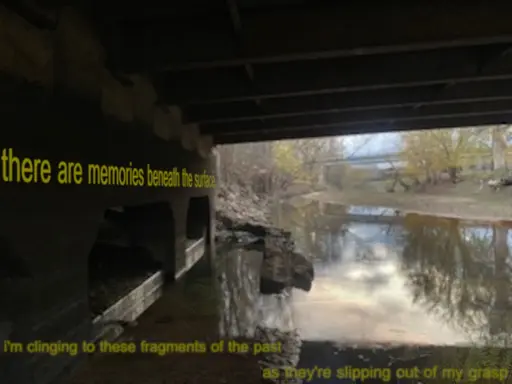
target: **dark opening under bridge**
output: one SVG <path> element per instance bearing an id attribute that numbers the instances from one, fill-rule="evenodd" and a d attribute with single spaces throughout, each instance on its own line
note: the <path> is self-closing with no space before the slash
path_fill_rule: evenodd
<path id="1" fill-rule="evenodd" d="M 510 2 L 424 1 L 394 3 L 361 1 L 241 0 L 190 0 L 185 2 L 139 1 L 7 1 L 0 6 L 0 104 L 2 120 L 0 142 L 19 156 L 20 165 L 26 157 L 58 164 L 62 159 L 72 164 L 76 181 L 77 164 L 112 164 L 155 169 L 184 168 L 191 173 L 215 172 L 214 144 L 444 127 L 511 123 L 512 115 L 512 27 Z M 171 280 L 180 276 L 203 255 L 198 250 L 213 249 L 213 191 L 200 184 L 195 188 L 135 187 L 59 184 L 54 176 L 51 183 L 34 183 L 33 172 L 19 169 L 20 182 L 1 179 L 0 193 L 1 297 L 0 323 L 3 340 L 89 340 L 93 331 L 88 294 L 89 255 L 102 239 L 111 235 L 107 221 L 114 220 L 134 247 L 143 247 L 159 262 L 164 275 Z M 72 357 L 11 355 L 0 382 L 48 384 L 80 360 Z M 111 315 L 126 317 L 137 316 L 121 305 Z"/>

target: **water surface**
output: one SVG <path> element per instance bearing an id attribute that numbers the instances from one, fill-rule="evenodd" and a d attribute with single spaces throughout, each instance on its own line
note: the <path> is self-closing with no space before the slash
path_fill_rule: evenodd
<path id="1" fill-rule="evenodd" d="M 279 224 L 293 231 L 300 249 L 315 261 L 316 277 L 311 292 L 294 291 L 292 302 L 295 323 L 305 340 L 327 340 L 345 343 L 379 343 L 457 345 L 508 333 L 510 322 L 511 232 L 507 223 L 482 223 L 414 214 L 405 214 L 383 207 L 349 207 L 313 203 L 299 209 L 286 205 L 280 207 Z"/>

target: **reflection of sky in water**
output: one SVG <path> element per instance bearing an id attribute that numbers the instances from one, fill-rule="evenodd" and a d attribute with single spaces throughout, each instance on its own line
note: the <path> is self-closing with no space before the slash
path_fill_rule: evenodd
<path id="1" fill-rule="evenodd" d="M 305 339 L 362 342 L 388 342 L 421 344 L 428 343 L 441 345 L 469 342 L 468 335 L 449 325 L 440 317 L 428 312 L 424 305 L 413 304 L 412 292 L 408 284 L 409 279 L 402 265 L 400 239 L 397 233 L 389 230 L 389 225 L 360 223 L 348 225 L 345 236 L 330 235 L 333 242 L 331 248 L 340 254 L 334 260 L 331 255 L 328 262 L 319 263 L 314 270 L 316 275 L 312 290 L 308 293 L 294 290 L 294 320 Z M 463 228 L 463 238 L 475 237 L 490 242 L 492 238 L 492 229 L 481 227 Z M 369 214 L 387 215 L 389 211 L 393 216 L 395 211 L 382 208 L 369 210 L 365 207 L 349 209 L 350 214 Z M 512 231 L 508 232 L 508 244 L 512 245 Z M 323 241 L 330 237 L 324 236 Z"/>
<path id="2" fill-rule="evenodd" d="M 422 308 L 412 306 L 410 293 L 405 286 L 406 280 L 401 271 L 397 256 L 392 248 L 375 242 L 372 247 L 378 259 L 371 262 L 356 261 L 356 245 L 352 244 L 345 246 L 342 260 L 333 265 L 317 268 L 317 277 L 310 293 L 294 292 L 295 304 L 295 321 L 305 339 L 319 340 L 389 342 L 430 343 L 442 344 L 460 342 L 464 340 L 463 336 L 451 330 L 432 316 L 426 314 Z"/>
<path id="3" fill-rule="evenodd" d="M 382 224 L 363 224 L 358 223 L 348 226 L 348 234 L 351 234 L 367 242 L 379 244 L 383 244 L 392 245 L 398 246 L 398 239 L 395 231 L 391 230 L 388 225 Z"/>
<path id="4" fill-rule="evenodd" d="M 359 206 L 350 206 L 347 211 L 349 214 L 366 215 L 373 215 L 390 216 L 394 216 L 396 210 L 384 207 L 379 207 Z"/>

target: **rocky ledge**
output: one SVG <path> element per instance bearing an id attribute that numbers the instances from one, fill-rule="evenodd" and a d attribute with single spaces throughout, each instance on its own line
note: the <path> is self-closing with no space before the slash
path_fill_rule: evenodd
<path id="1" fill-rule="evenodd" d="M 248 248 L 261 250 L 264 256 L 261 270 L 260 287 L 261 293 L 266 294 L 278 293 L 288 287 L 295 287 L 306 291 L 310 291 L 314 275 L 314 269 L 312 263 L 304 256 L 296 251 L 294 242 L 290 232 L 277 228 L 272 225 L 268 199 L 263 196 L 255 195 L 250 189 L 240 185 L 221 186 L 217 195 L 216 208 L 216 215 L 217 243 L 225 243 L 238 244 Z"/>

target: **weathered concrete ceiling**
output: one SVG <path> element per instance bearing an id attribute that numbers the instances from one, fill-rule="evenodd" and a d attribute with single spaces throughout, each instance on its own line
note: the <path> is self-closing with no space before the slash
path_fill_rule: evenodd
<path id="1" fill-rule="evenodd" d="M 180 3 L 149 0 L 142 3 L 116 1 L 95 2 L 89 9 L 107 52 L 109 68 L 116 73 L 147 73 L 151 75 L 161 103 L 180 106 L 188 123 L 199 123 L 201 133 L 213 135 L 217 143 L 223 143 L 408 129 L 506 123 L 512 120 L 512 25 L 512 3 L 501 1 L 417 1 L 413 2 L 327 1 L 188 0 Z"/>

